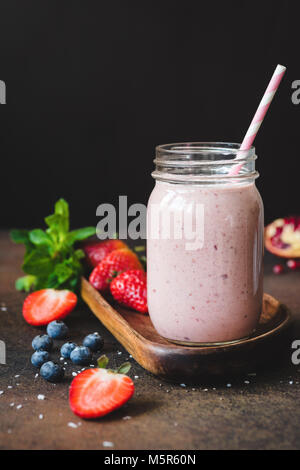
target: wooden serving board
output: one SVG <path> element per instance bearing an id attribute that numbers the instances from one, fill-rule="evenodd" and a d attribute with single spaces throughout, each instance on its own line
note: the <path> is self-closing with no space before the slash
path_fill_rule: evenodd
<path id="1" fill-rule="evenodd" d="M 271 359 L 274 364 L 276 354 L 281 352 L 280 343 L 283 339 L 291 322 L 291 316 L 287 308 L 270 295 L 264 293 L 263 310 L 258 329 L 252 337 L 230 345 L 202 347 L 191 347 L 172 344 L 160 336 L 156 331 L 148 315 L 143 315 L 116 305 L 112 306 L 104 297 L 83 278 L 81 289 L 82 298 L 102 323 L 125 348 L 142 367 L 154 374 L 175 382 L 192 382 L 196 383 L 202 380 L 205 376 L 231 374 L 253 372 L 253 368 L 261 365 Z"/>

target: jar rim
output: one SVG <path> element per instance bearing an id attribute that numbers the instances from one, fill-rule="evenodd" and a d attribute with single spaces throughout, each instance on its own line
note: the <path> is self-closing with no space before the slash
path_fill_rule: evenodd
<path id="1" fill-rule="evenodd" d="M 221 182 L 232 183 L 252 181 L 258 177 L 258 173 L 255 169 L 255 160 L 257 159 L 254 146 L 247 150 L 240 150 L 241 144 L 237 143 L 215 142 L 188 142 L 186 143 L 177 143 L 160 145 L 156 147 L 156 157 L 154 161 L 156 167 L 152 175 L 157 180 L 172 182 L 200 183 Z M 237 167 L 237 173 L 233 170 Z"/>
<path id="2" fill-rule="evenodd" d="M 212 165 L 227 164 L 245 161 L 246 162 L 256 159 L 255 151 L 255 147 L 252 146 L 249 150 L 240 150 L 241 143 L 219 142 L 180 142 L 178 143 L 173 143 L 160 145 L 156 146 L 156 157 L 154 161 L 156 163 L 167 163 L 173 165 L 185 166 L 186 165 L 193 166 L 209 164 Z M 215 155 L 215 159 L 211 157 Z"/>

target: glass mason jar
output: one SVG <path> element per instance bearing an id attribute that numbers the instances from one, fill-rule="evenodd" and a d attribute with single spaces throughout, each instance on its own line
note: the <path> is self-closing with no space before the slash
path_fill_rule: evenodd
<path id="1" fill-rule="evenodd" d="M 156 168 L 152 175 L 156 182 L 148 203 L 147 214 L 147 284 L 149 314 L 157 332 L 171 342 L 188 345 L 211 345 L 231 343 L 249 337 L 255 331 L 261 314 L 263 290 L 263 236 L 264 222 L 263 203 L 254 182 L 258 175 L 255 169 L 255 149 L 239 152 L 240 144 L 226 143 L 181 143 L 157 146 L 155 160 Z M 233 169 L 238 169 L 237 174 L 231 174 Z"/>

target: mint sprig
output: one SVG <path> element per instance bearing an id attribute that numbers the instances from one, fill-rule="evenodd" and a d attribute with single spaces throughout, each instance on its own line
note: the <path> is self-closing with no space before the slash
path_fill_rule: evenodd
<path id="1" fill-rule="evenodd" d="M 81 241 L 95 234 L 95 227 L 87 227 L 71 231 L 69 229 L 69 208 L 68 203 L 63 199 L 56 201 L 54 213 L 45 218 L 47 228 L 44 230 L 40 229 L 26 230 L 11 230 L 11 237 L 14 242 L 24 244 L 26 249 L 22 268 L 26 276 L 17 279 L 16 284 L 16 289 L 28 291 L 46 288 L 65 289 L 76 291 L 79 285 L 79 281 L 83 271 L 81 260 L 84 256 L 84 252 L 74 246 L 76 242 Z"/>

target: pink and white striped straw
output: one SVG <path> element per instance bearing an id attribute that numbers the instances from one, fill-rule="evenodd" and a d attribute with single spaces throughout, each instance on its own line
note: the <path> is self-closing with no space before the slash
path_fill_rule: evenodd
<path id="1" fill-rule="evenodd" d="M 239 150 L 242 151 L 246 151 L 250 149 L 256 136 L 263 121 L 275 94 L 286 71 L 286 67 L 278 64 L 269 84 L 256 112 L 248 130 L 246 134 Z M 237 175 L 244 164 L 242 162 L 241 164 L 235 165 L 229 173 L 229 175 Z"/>

